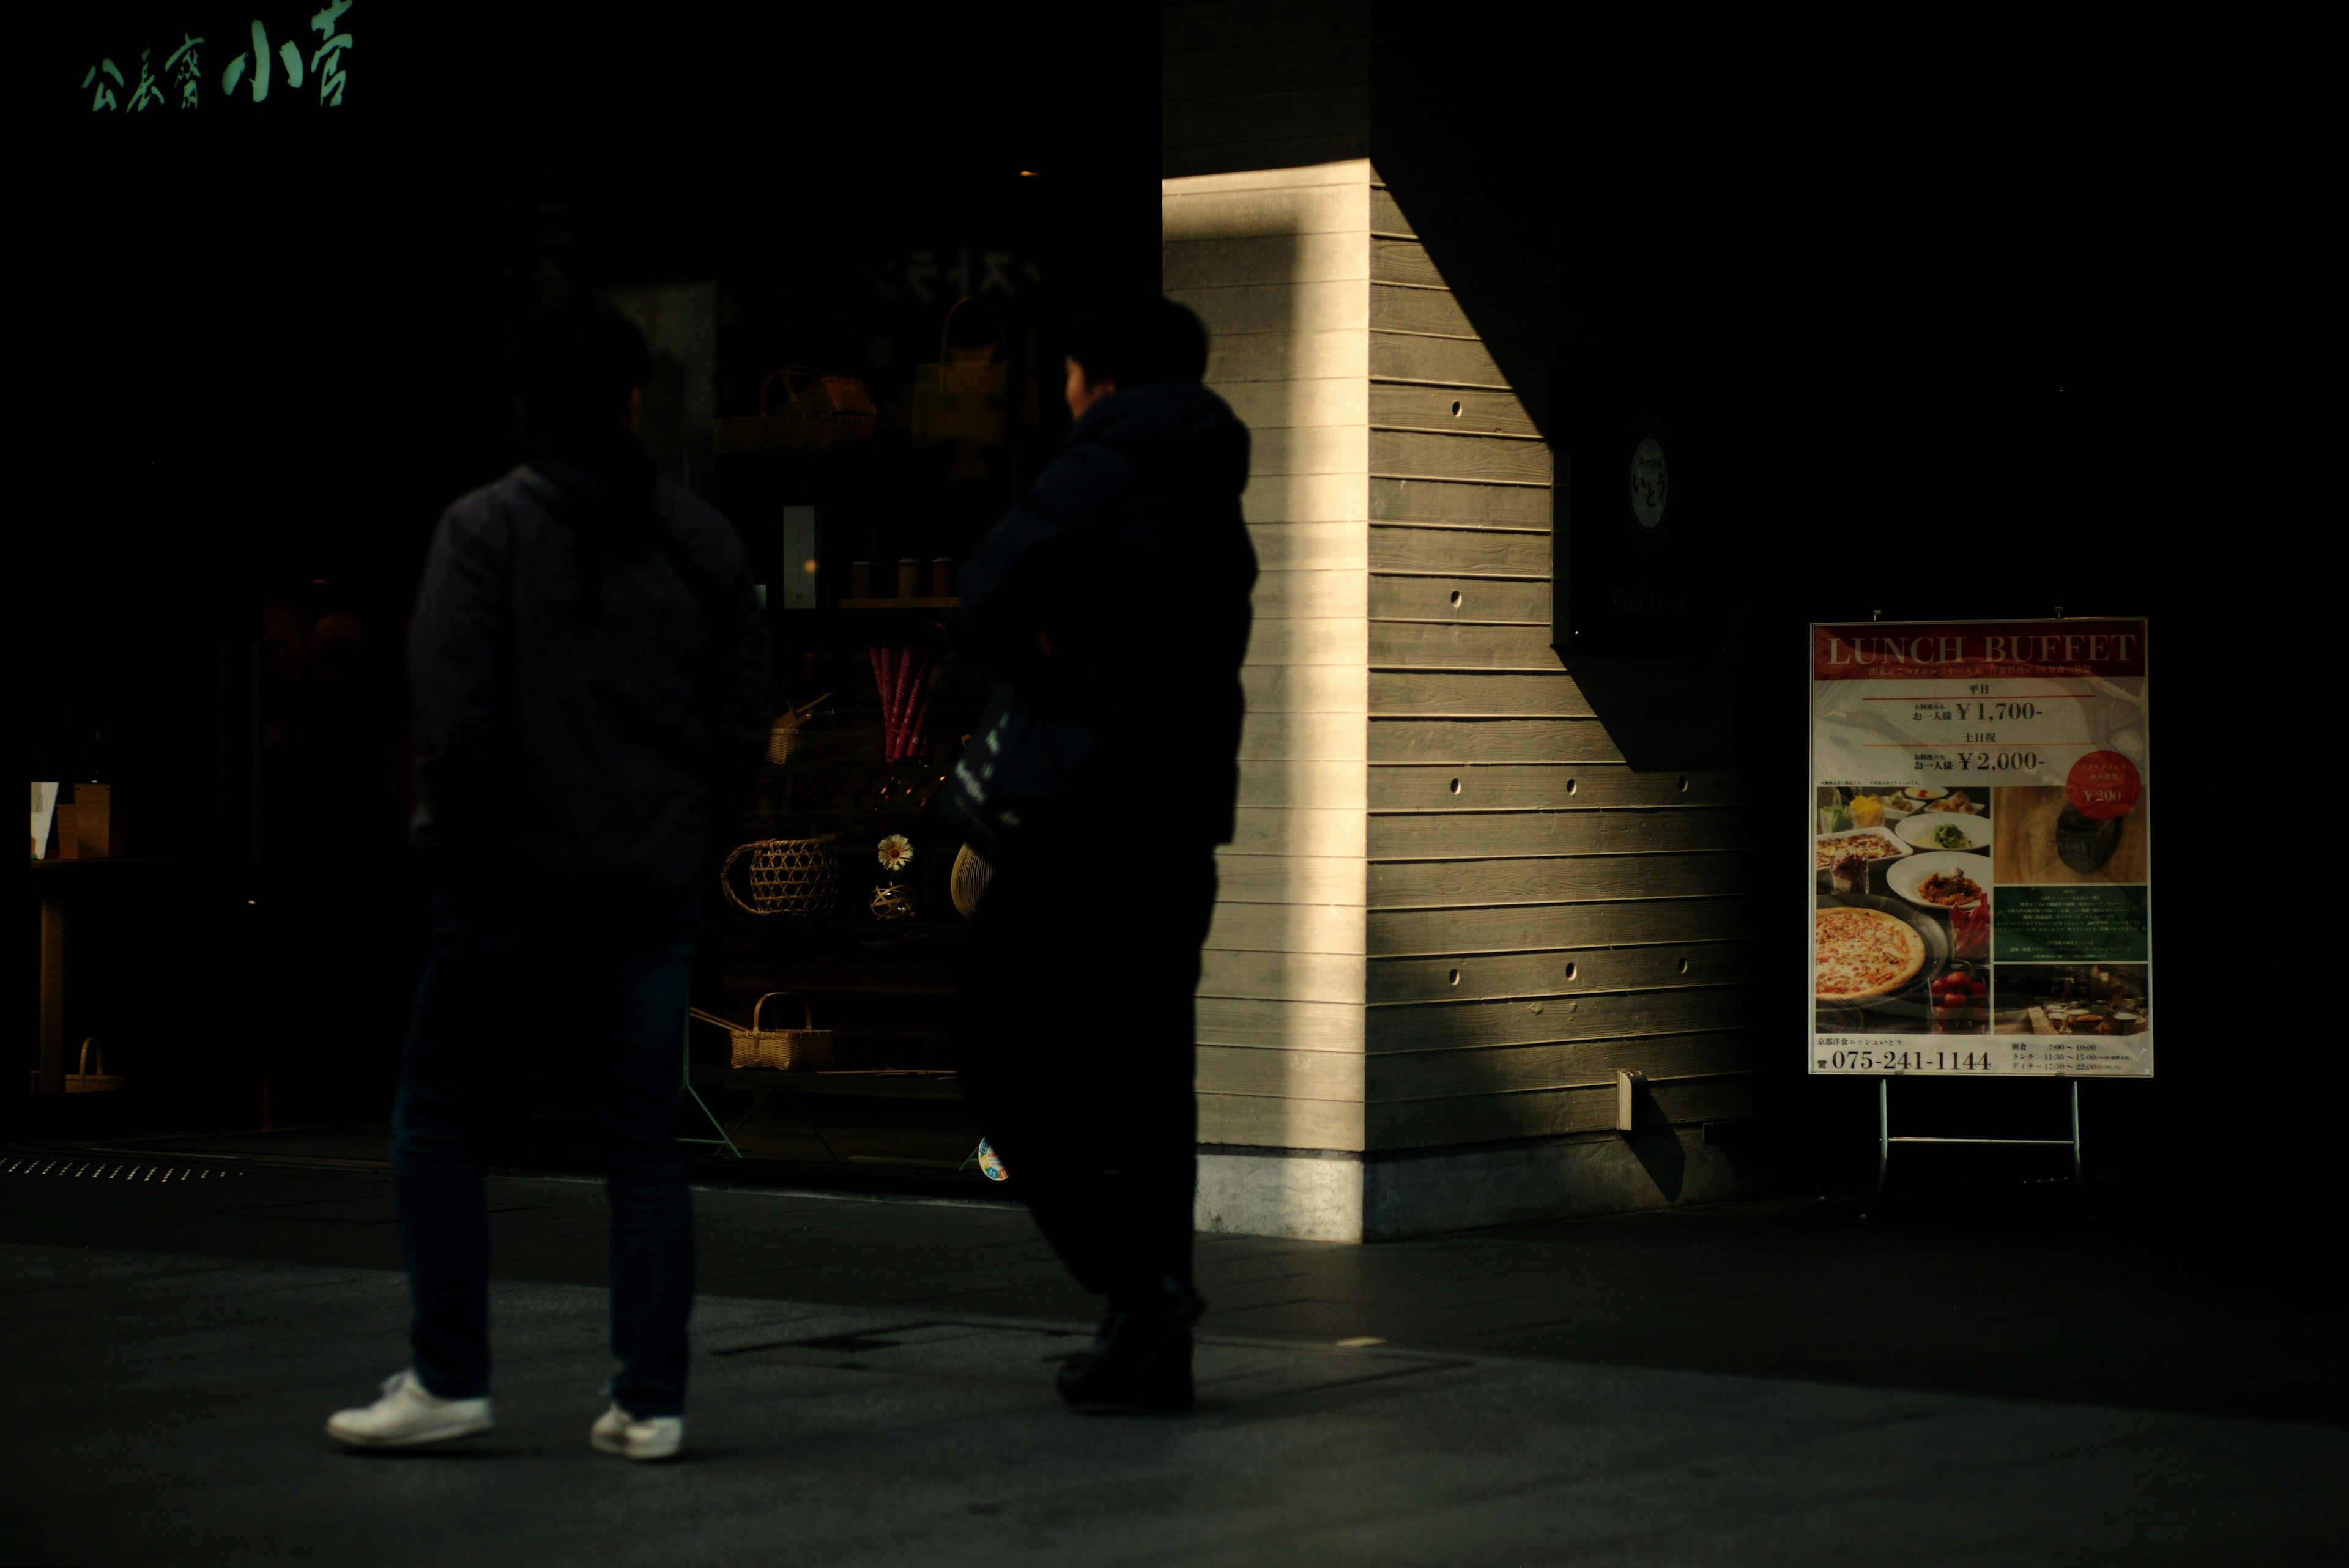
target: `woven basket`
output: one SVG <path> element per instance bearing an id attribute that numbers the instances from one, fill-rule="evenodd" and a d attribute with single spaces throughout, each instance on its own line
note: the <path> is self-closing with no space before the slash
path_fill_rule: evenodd
<path id="1" fill-rule="evenodd" d="M 126 1088 L 129 1081 L 126 1075 L 109 1075 L 106 1070 L 102 1048 L 93 1037 L 82 1041 L 77 1069 L 63 1076 L 63 1091 L 67 1094 L 119 1091 Z M 31 1093 L 40 1093 L 41 1070 L 35 1068 L 30 1074 Z M 98 1057 L 98 1068 L 94 1074 L 90 1069 L 90 1058 L 95 1048 Z"/>
<path id="2" fill-rule="evenodd" d="M 735 1068 L 762 1068 L 783 1071 L 818 1071 L 832 1066 L 834 1055 L 834 1031 L 812 1027 L 812 1011 L 804 998 L 796 994 L 780 992 L 762 995 L 754 1005 L 751 1025 L 746 1029 L 727 1019 L 698 1009 L 690 1009 L 691 1016 L 727 1030 L 730 1040 L 730 1065 Z M 802 1004 L 803 1027 L 767 1030 L 761 1027 L 763 1004 L 777 996 L 788 996 Z"/>
<path id="3" fill-rule="evenodd" d="M 750 841 L 736 847 L 721 868 L 719 879 L 726 896 L 744 913 L 760 915 L 780 914 L 807 917 L 826 913 L 832 909 L 837 893 L 837 870 L 830 841 L 824 839 L 770 840 Z M 730 874 L 735 863 L 748 855 L 747 875 L 750 903 L 736 892 Z"/>
<path id="4" fill-rule="evenodd" d="M 787 764 L 799 750 L 802 749 L 803 729 L 807 720 L 823 702 L 829 700 L 833 694 L 827 694 L 787 711 L 775 719 L 771 728 L 766 754 L 768 762 L 778 766 Z"/>

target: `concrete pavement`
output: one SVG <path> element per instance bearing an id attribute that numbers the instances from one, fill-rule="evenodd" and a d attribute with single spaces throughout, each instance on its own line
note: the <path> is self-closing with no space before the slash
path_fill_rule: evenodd
<path id="1" fill-rule="evenodd" d="M 2349 1541 L 2337 1477 L 2349 1471 L 2331 1315 L 2292 1285 L 2184 1257 L 2129 1226 L 1856 1222 L 1789 1202 L 1494 1232 L 1365 1248 L 1204 1237 L 1201 1409 L 1187 1418 L 1079 1418 L 1052 1398 L 1050 1364 L 1080 1343 L 1091 1314 L 1015 1209 L 741 1192 L 698 1194 L 705 1260 L 688 1465 L 647 1471 L 589 1452 L 584 1439 L 605 1374 L 600 1193 L 584 1182 L 513 1177 L 495 1181 L 499 1432 L 445 1455 L 344 1456 L 318 1424 L 400 1363 L 405 1300 L 380 1178 L 147 1161 L 77 1168 L 0 1159 L 1 1336 L 10 1373 L 9 1464 L 0 1468 L 0 1562 L 414 1562 L 1258 1563 L 2335 1562 Z"/>

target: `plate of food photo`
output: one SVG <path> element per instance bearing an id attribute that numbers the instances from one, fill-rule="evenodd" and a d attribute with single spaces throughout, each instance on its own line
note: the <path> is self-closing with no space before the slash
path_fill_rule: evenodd
<path id="1" fill-rule="evenodd" d="M 1921 851 L 1989 852 L 1992 835 L 1991 820 L 1984 816 L 1928 809 L 1899 819 L 1892 830 L 1908 846 Z"/>
<path id="2" fill-rule="evenodd" d="M 1889 810 L 1902 815 L 1928 812 L 1961 814 L 1979 814 L 1983 810 L 1984 801 L 1975 799 L 1967 790 L 1920 787 L 1904 789 L 1887 802 Z"/>
<path id="3" fill-rule="evenodd" d="M 1815 872 L 1825 872 L 1839 860 L 1856 857 L 1865 861 L 1898 859 L 1912 854 L 1912 848 L 1881 827 L 1817 835 L 1815 839 Z"/>
<path id="4" fill-rule="evenodd" d="M 1945 911 L 1987 897 L 1992 882 L 1992 862 L 1987 856 L 1970 853 L 1938 851 L 1910 855 L 1887 869 L 1885 883 L 1898 896 L 1920 907 Z"/>

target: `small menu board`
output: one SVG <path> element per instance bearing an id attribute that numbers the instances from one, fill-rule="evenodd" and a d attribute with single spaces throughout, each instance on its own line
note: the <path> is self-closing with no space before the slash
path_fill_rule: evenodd
<path id="1" fill-rule="evenodd" d="M 1812 1072 L 1825 1074 L 1996 1074 L 2150 1077 L 2153 1066 L 2147 622 L 2140 620 L 1815 624 L 1811 626 Z"/>

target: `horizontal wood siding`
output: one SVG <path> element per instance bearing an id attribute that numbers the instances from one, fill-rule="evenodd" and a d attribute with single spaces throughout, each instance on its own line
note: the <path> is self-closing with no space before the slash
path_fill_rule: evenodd
<path id="1" fill-rule="evenodd" d="M 1549 449 L 1393 198 L 1379 189 L 1370 198 L 1367 669 L 1366 1144 L 1378 1150 L 1580 1132 L 1612 1127 L 1615 1070 L 1645 1072 L 1676 1120 L 1751 1113 L 1757 1068 L 1754 845 L 1763 830 L 1747 792 L 1729 775 L 1633 770 L 1550 645 L 1553 466 Z"/>
<path id="2" fill-rule="evenodd" d="M 1710 807 L 1750 804 L 1749 785 L 1740 775 L 1714 772 L 1642 771 L 1619 764 L 1407 764 L 1399 762 L 1370 770 L 1369 808 L 1375 811 L 1502 811 L 1604 807 Z"/>
<path id="3" fill-rule="evenodd" d="M 1369 43 L 1366 13 L 1359 4 L 1288 2 L 1279 5 L 1175 5 L 1162 7 L 1162 172 L 1168 176 L 1225 175 L 1360 159 L 1367 153 L 1369 125 Z"/>
<path id="4" fill-rule="evenodd" d="M 1569 996 L 1619 991 L 1661 991 L 1677 987 L 1747 984 L 1758 980 L 1760 943 L 1748 939 L 1659 942 L 1637 945 L 1573 948 L 1530 953 L 1381 958 L 1359 969 L 1368 1002 L 1408 1003 L 1440 995 L 1462 1001 L 1519 997 Z"/>
<path id="5" fill-rule="evenodd" d="M 1351 1150 L 1362 1148 L 1368 613 L 1368 168 L 1277 170 L 1166 181 L 1165 288 L 1201 315 L 1212 340 L 1207 380 L 1252 429 L 1250 480 L 1242 504 L 1259 558 L 1254 627 L 1241 678 L 1247 699 L 1235 839 L 1217 853 L 1218 901 L 1203 954 L 1196 1006 L 1201 1136 L 1205 1141 Z M 1235 48 L 1225 64 L 1251 82 L 1276 69 L 1278 58 Z M 1275 130 L 1311 107 L 1298 98 L 1281 110 L 1249 108 Z M 1179 66 L 1185 91 L 1199 89 L 1213 75 L 1195 58 Z M 1179 122 L 1169 100 L 1169 149 L 1183 124 L 1207 134 L 1211 113 Z"/>
<path id="6" fill-rule="evenodd" d="M 1367 1120 L 1367 1140 L 1371 1148 L 1385 1150 L 1547 1137 L 1609 1130 L 1613 1127 L 1615 1090 L 1611 1077 L 1603 1084 L 1507 1092 L 1483 1092 L 1435 1098 L 1372 1102 Z M 1744 1119 L 1766 1113 L 1773 1100 L 1768 1075 L 1756 1070 L 1734 1075 L 1650 1082 L 1650 1092 L 1660 1111 L 1673 1123 Z"/>

